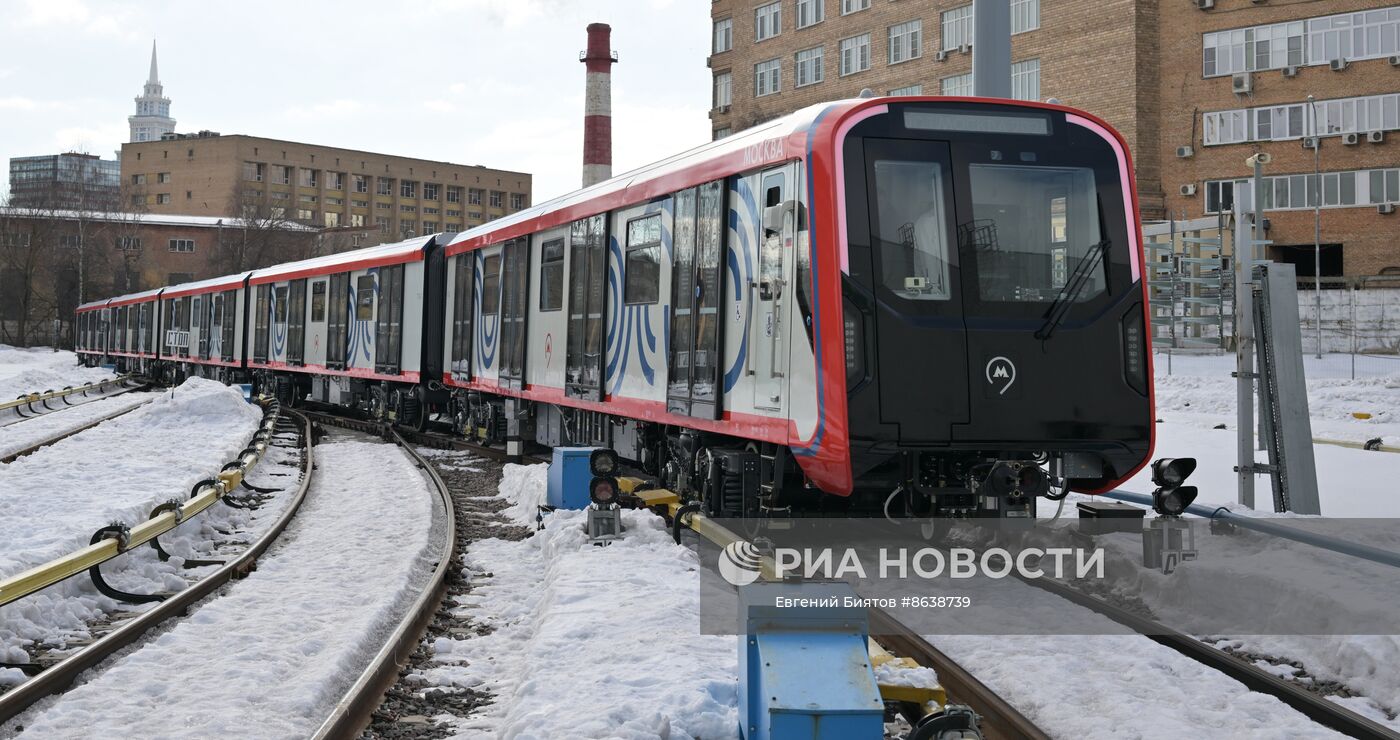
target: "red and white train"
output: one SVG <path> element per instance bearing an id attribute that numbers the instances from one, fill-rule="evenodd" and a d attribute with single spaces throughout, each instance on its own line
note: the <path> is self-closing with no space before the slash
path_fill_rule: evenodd
<path id="1" fill-rule="evenodd" d="M 892 97 L 841 101 L 812 107 L 459 234 L 436 235 L 88 304 L 78 309 L 80 353 L 172 379 L 192 374 L 257 382 L 267 392 L 360 408 L 385 420 L 419 427 L 435 420 L 490 444 L 607 445 L 715 513 L 749 515 L 796 505 L 847 507 L 865 504 L 911 513 L 962 516 L 1033 516 L 1035 498 L 1067 489 L 1099 492 L 1124 481 L 1147 461 L 1153 444 L 1153 403 L 1142 249 L 1131 163 L 1123 139 L 1091 114 L 1055 105 L 985 99 Z"/>

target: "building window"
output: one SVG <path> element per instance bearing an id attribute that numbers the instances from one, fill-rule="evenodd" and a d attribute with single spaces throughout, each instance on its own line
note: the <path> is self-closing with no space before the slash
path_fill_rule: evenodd
<path id="1" fill-rule="evenodd" d="M 142 241 L 140 237 L 124 236 L 116 237 L 115 245 L 118 250 L 127 251 L 139 251 L 142 247 Z"/>
<path id="2" fill-rule="evenodd" d="M 400 206 L 400 211 L 404 213 L 417 213 L 417 206 L 404 204 Z"/>
<path id="3" fill-rule="evenodd" d="M 841 11 L 842 15 L 846 15 L 867 9 L 871 6 L 870 0 L 841 0 Z"/>
<path id="4" fill-rule="evenodd" d="M 629 304 L 654 304 L 658 301 L 661 240 L 661 215 L 657 214 L 632 220 L 627 225 L 626 233 L 627 239 L 624 272 L 624 303 Z"/>
<path id="5" fill-rule="evenodd" d="M 344 198 L 328 196 L 325 199 L 325 203 L 328 205 L 344 205 Z"/>
<path id="6" fill-rule="evenodd" d="M 503 208 L 504 194 L 502 191 L 496 191 L 492 190 L 489 195 L 489 206 L 493 208 Z"/>
<path id="7" fill-rule="evenodd" d="M 417 181 L 402 180 L 400 186 L 400 196 L 404 198 L 417 198 Z"/>
<path id="8" fill-rule="evenodd" d="M 732 73 L 728 72 L 725 72 L 715 75 L 714 82 L 714 107 L 717 109 L 724 109 L 732 104 Z"/>
<path id="9" fill-rule="evenodd" d="M 759 7 L 755 11 L 755 41 L 762 41 L 776 36 L 781 33 L 781 1 Z"/>
<path id="10" fill-rule="evenodd" d="M 195 244 L 194 240 L 188 239 L 170 239 L 168 243 L 168 251 L 172 252 L 191 253 L 195 251 Z"/>
<path id="11" fill-rule="evenodd" d="M 244 179 L 248 181 L 260 182 L 264 181 L 266 165 L 262 163 L 244 162 Z"/>
<path id="12" fill-rule="evenodd" d="M 421 234 L 425 235 L 437 233 L 438 230 L 436 221 L 423 221 Z"/>
<path id="13" fill-rule="evenodd" d="M 482 203 L 483 193 L 483 189 L 471 188 L 468 191 L 468 203 L 474 205 L 479 205 Z"/>
<path id="14" fill-rule="evenodd" d="M 893 26 L 888 29 L 889 38 L 888 51 L 888 64 L 895 64 L 920 57 L 922 52 L 922 31 L 921 20 L 916 20 Z"/>
<path id="15" fill-rule="evenodd" d="M 157 184 L 167 184 L 171 182 L 171 173 L 167 172 L 162 173 L 158 173 L 157 178 Z"/>
<path id="16" fill-rule="evenodd" d="M 520 210 L 526 207 L 525 194 L 517 193 L 510 193 L 510 206 L 512 210 Z"/>
<path id="17" fill-rule="evenodd" d="M 339 172 L 332 172 L 328 171 L 326 174 L 326 188 L 332 190 L 344 190 L 344 174 Z"/>
<path id="18" fill-rule="evenodd" d="M 1203 75 L 1209 77 L 1295 66 L 1327 64 L 1336 59 L 1357 60 L 1385 57 L 1400 52 L 1400 7 L 1333 15 L 1295 21 L 1234 29 L 1203 34 Z"/>
<path id="19" fill-rule="evenodd" d="M 323 212 L 324 226 L 327 228 L 334 228 L 340 226 L 340 215 L 338 212 L 330 211 Z"/>
<path id="20" fill-rule="evenodd" d="M 81 246 L 81 238 L 76 235 L 60 235 L 58 240 L 60 248 L 66 248 L 75 249 Z"/>
<path id="21" fill-rule="evenodd" d="M 352 199 L 351 202 L 352 207 L 361 208 L 369 208 L 369 201 L 366 200 Z"/>
<path id="22" fill-rule="evenodd" d="M 1012 99 L 1035 101 L 1040 98 L 1040 63 L 1038 58 L 1011 64 L 1012 82 Z"/>
<path id="23" fill-rule="evenodd" d="M 314 203 L 318 202 L 318 197 L 315 195 L 307 194 L 303 194 L 299 196 L 299 202 L 310 203 Z"/>
<path id="24" fill-rule="evenodd" d="M 840 75 L 845 76 L 870 69 L 870 33 L 842 40 L 840 44 Z"/>
<path id="25" fill-rule="evenodd" d="M 942 25 L 942 50 L 947 51 L 955 50 L 965 46 L 970 47 L 973 39 L 973 5 L 967 5 L 941 13 Z"/>
<path id="26" fill-rule="evenodd" d="M 426 215 L 435 215 L 439 213 L 439 209 L 435 207 L 428 207 L 424 206 L 422 212 Z"/>
<path id="27" fill-rule="evenodd" d="M 1311 209 L 1319 205 L 1324 208 L 1371 207 L 1386 203 L 1400 203 L 1400 168 L 1380 168 L 1375 169 L 1322 173 L 1320 180 L 1311 174 L 1286 174 L 1263 177 L 1262 204 L 1265 211 L 1300 210 Z M 1235 194 L 1253 186 L 1249 180 L 1206 181 L 1205 213 L 1209 213 L 1233 210 Z"/>
<path id="28" fill-rule="evenodd" d="M 905 87 L 897 88 L 889 90 L 889 95 L 894 96 L 915 96 L 922 95 L 922 85 L 913 85 Z"/>
<path id="29" fill-rule="evenodd" d="M 171 203 L 171 194 L 167 193 L 163 193 L 156 196 L 156 203 L 163 205 Z"/>
<path id="30" fill-rule="evenodd" d="M 354 175 L 353 180 L 354 192 L 359 193 L 368 193 L 368 177 L 361 175 Z"/>
<path id="31" fill-rule="evenodd" d="M 779 59 L 773 59 L 755 65 L 755 96 L 759 97 L 779 92 L 781 88 L 781 68 Z"/>
<path id="32" fill-rule="evenodd" d="M 291 167 L 285 166 L 274 166 L 274 181 L 279 184 L 291 184 Z"/>
<path id="33" fill-rule="evenodd" d="M 799 87 L 822 82 L 824 73 L 823 54 L 822 46 L 797 52 L 795 56 L 795 85 Z"/>
<path id="34" fill-rule="evenodd" d="M 727 126 L 718 128 L 713 131 L 713 140 L 717 140 L 725 138 L 732 134 L 732 127 Z"/>
<path id="35" fill-rule="evenodd" d="M 350 225 L 353 227 L 364 227 L 365 225 L 366 218 L 364 214 L 350 214 Z"/>
<path id="36" fill-rule="evenodd" d="M 274 199 L 282 200 L 286 200 L 290 199 L 290 194 L 286 192 L 274 191 L 270 193 L 270 197 Z"/>
<path id="37" fill-rule="evenodd" d="M 462 214 L 461 210 L 447 209 L 445 215 L 448 217 L 460 217 Z"/>
<path id="38" fill-rule="evenodd" d="M 317 174 L 318 170 L 301 168 L 298 173 L 298 185 L 301 187 L 317 187 L 318 179 Z"/>
<path id="39" fill-rule="evenodd" d="M 461 202 L 462 196 L 462 188 L 458 187 L 448 186 L 446 190 L 446 202 L 451 203 L 457 203 Z"/>
<path id="40" fill-rule="evenodd" d="M 1013 34 L 1021 33 L 1039 28 L 1040 24 L 1040 0 L 1011 0 L 1010 8 L 1011 14 L 1011 26 Z"/>
<path id="41" fill-rule="evenodd" d="M 146 184 L 146 174 L 132 174 L 131 177 L 131 185 L 142 185 Z"/>
<path id="42" fill-rule="evenodd" d="M 720 53 L 728 51 L 732 49 L 733 21 L 731 17 L 714 22 L 714 30 L 713 53 Z"/>
<path id="43" fill-rule="evenodd" d="M 423 183 L 423 199 L 435 201 L 439 199 L 439 193 L 440 185 L 436 183 Z"/>
<path id="44" fill-rule="evenodd" d="M 1272 141 L 1296 139 L 1306 136 L 1337 136 L 1350 133 L 1363 134 L 1372 131 L 1400 130 L 1400 93 L 1316 101 L 1316 131 L 1313 125 L 1314 112 L 1306 102 L 1202 113 L 1203 142 L 1206 146 L 1251 141 Z"/>
<path id="45" fill-rule="evenodd" d="M 796 7 L 796 27 L 800 29 L 816 24 L 824 20 L 824 0 L 797 0 Z"/>
<path id="46" fill-rule="evenodd" d="M 377 183 L 376 194 L 384 196 L 392 196 L 394 181 L 389 178 L 378 178 Z"/>
<path id="47" fill-rule="evenodd" d="M 943 96 L 956 96 L 967 97 L 972 95 L 973 89 L 973 77 L 970 73 L 943 78 L 941 82 L 942 92 Z"/>
<path id="48" fill-rule="evenodd" d="M 380 216 L 375 216 L 375 224 L 381 233 L 388 233 L 390 229 L 390 220 L 388 217 Z"/>

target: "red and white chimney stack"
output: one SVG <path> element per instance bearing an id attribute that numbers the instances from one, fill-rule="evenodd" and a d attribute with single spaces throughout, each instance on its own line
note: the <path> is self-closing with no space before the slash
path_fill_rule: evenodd
<path id="1" fill-rule="evenodd" d="M 612 173 L 611 93 L 610 71 L 611 65 L 617 62 L 617 56 L 610 48 L 610 26 L 603 23 L 594 23 L 587 26 L 588 43 L 586 51 L 580 55 L 580 61 L 586 64 L 586 83 L 582 186 L 586 187 L 610 178 Z"/>

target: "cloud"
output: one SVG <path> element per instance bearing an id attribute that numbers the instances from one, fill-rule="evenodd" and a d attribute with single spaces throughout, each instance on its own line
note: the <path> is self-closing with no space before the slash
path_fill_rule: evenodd
<path id="1" fill-rule="evenodd" d="M 545 15 L 546 12 L 563 6 L 562 0 L 430 0 L 428 2 L 412 4 L 404 7 L 413 7 L 417 9 L 416 15 L 434 17 L 444 13 L 459 14 L 474 20 L 484 18 L 488 24 L 510 28 L 519 27 Z"/>
<path id="2" fill-rule="evenodd" d="M 96 12 L 83 0 L 25 0 L 25 12 L 19 19 L 19 25 L 27 27 L 62 26 L 65 31 L 77 30 L 85 34 L 133 39 L 138 36 L 134 24 L 130 23 L 130 13 L 125 9 L 115 7 L 115 3 L 105 2 L 101 4 L 102 12 Z"/>
<path id="3" fill-rule="evenodd" d="M 51 139 L 53 151 L 74 151 L 94 154 L 106 159 L 114 158 L 114 152 L 120 149 L 120 144 L 128 139 L 129 128 L 122 124 L 113 123 L 94 126 L 77 126 L 61 128 L 54 132 Z"/>
<path id="4" fill-rule="evenodd" d="M 449 101 L 438 99 L 426 100 L 422 105 L 425 109 L 436 112 L 451 112 L 456 110 L 456 105 Z"/>
<path id="5" fill-rule="evenodd" d="M 43 101 L 21 96 L 0 97 L 0 110 L 9 110 L 30 112 L 42 110 L 58 110 L 73 107 L 68 103 L 57 101 Z"/>
<path id="6" fill-rule="evenodd" d="M 338 99 L 336 100 L 306 105 L 293 106 L 286 109 L 285 114 L 289 118 L 306 120 L 339 117 L 366 113 L 371 107 L 360 101 L 348 99 Z"/>

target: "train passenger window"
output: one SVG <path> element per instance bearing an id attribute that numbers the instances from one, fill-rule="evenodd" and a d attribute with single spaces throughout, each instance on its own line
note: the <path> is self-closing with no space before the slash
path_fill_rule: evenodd
<path id="1" fill-rule="evenodd" d="M 182 333 L 178 354 L 183 357 L 188 357 L 190 353 L 189 341 L 190 335 L 192 315 L 191 310 L 191 296 L 186 296 L 179 299 L 178 314 L 179 317 L 176 326 Z"/>
<path id="2" fill-rule="evenodd" d="M 658 301 L 661 240 L 661 214 L 650 215 L 627 222 L 627 239 L 624 275 L 624 303 L 629 304 L 654 304 Z"/>
<path id="3" fill-rule="evenodd" d="M 254 353 L 253 360 L 259 362 L 266 362 L 268 358 L 268 351 L 270 335 L 269 327 L 271 315 L 271 286 L 266 284 L 256 286 L 256 298 L 254 316 Z"/>
<path id="4" fill-rule="evenodd" d="M 221 335 L 220 356 L 223 361 L 230 362 L 234 360 L 235 343 L 234 338 L 237 319 L 237 290 L 229 290 L 223 292 L 222 304 L 225 309 L 225 320 L 220 324 Z"/>
<path id="5" fill-rule="evenodd" d="M 931 161 L 876 160 L 874 166 L 878 225 L 874 229 L 882 283 L 889 290 L 904 299 L 926 301 L 947 301 L 952 295 L 950 245 L 947 212 L 947 175 L 943 163 Z"/>
<path id="6" fill-rule="evenodd" d="M 293 364 L 300 365 L 304 362 L 306 311 L 306 279 L 291 281 L 287 295 L 285 312 L 287 316 L 288 329 L 287 334 L 287 361 Z"/>
<path id="7" fill-rule="evenodd" d="M 331 275 L 328 290 L 328 335 L 326 347 L 327 366 L 332 369 L 344 369 L 348 345 L 348 318 L 350 301 L 348 272 Z"/>
<path id="8" fill-rule="evenodd" d="M 208 333 L 209 339 L 205 341 L 211 345 L 205 349 L 201 355 L 207 359 L 212 352 L 213 335 L 217 333 L 219 337 L 220 354 L 222 354 L 222 346 L 224 315 L 225 295 L 221 293 L 211 297 L 212 308 L 211 313 L 211 328 Z"/>
<path id="9" fill-rule="evenodd" d="M 602 400 L 602 385 L 604 321 L 607 270 L 605 245 L 606 235 L 605 215 L 600 214 L 573 222 L 571 226 L 567 343 L 566 358 L 566 392 L 569 396 L 593 400 Z"/>
<path id="10" fill-rule="evenodd" d="M 967 253 L 977 260 L 978 288 L 981 301 L 1031 303 L 1052 303 L 1077 269 L 1089 266 L 1102 237 L 1096 185 L 1093 170 L 1086 168 L 985 164 L 970 165 L 970 184 L 974 220 L 959 230 Z M 1092 299 L 1106 290 L 1108 261 L 1103 261 L 1088 276 L 1077 296 L 1079 303 Z"/>
<path id="11" fill-rule="evenodd" d="M 286 325 L 288 321 L 288 304 L 289 292 L 287 286 L 283 286 L 275 288 L 274 299 L 274 314 L 276 323 L 280 325 Z"/>
<path id="12" fill-rule="evenodd" d="M 540 297 L 539 310 L 544 311 L 556 311 L 562 309 L 563 299 L 564 256 L 564 240 L 560 238 L 544 242 L 541 249 L 540 286 Z"/>
<path id="13" fill-rule="evenodd" d="M 323 280 L 319 280 L 311 283 L 311 322 L 316 323 L 324 322 L 326 317 L 325 309 L 326 289 L 327 283 Z"/>
<path id="14" fill-rule="evenodd" d="M 521 387 L 524 368 L 529 277 L 529 253 L 527 238 L 518 238 L 506 243 L 502 250 L 503 270 L 501 280 L 502 286 L 501 313 L 501 351 L 500 376 L 508 387 Z"/>
<path id="15" fill-rule="evenodd" d="M 475 262 L 475 253 L 469 252 L 454 256 L 453 296 L 452 361 L 451 370 L 460 380 L 469 377 L 472 322 L 472 297 Z"/>
<path id="16" fill-rule="evenodd" d="M 483 261 L 483 269 L 481 314 L 486 315 L 497 315 L 499 311 L 500 291 L 500 272 L 501 258 L 499 254 L 485 257 Z"/>
<path id="17" fill-rule="evenodd" d="M 376 320 L 375 363 L 377 372 L 395 373 L 399 371 L 401 359 L 404 269 L 403 264 L 379 268 L 378 273 L 380 294 L 379 311 Z"/>
<path id="18" fill-rule="evenodd" d="M 356 278 L 356 321 L 367 321 L 373 319 L 374 313 L 375 275 L 367 274 Z"/>

